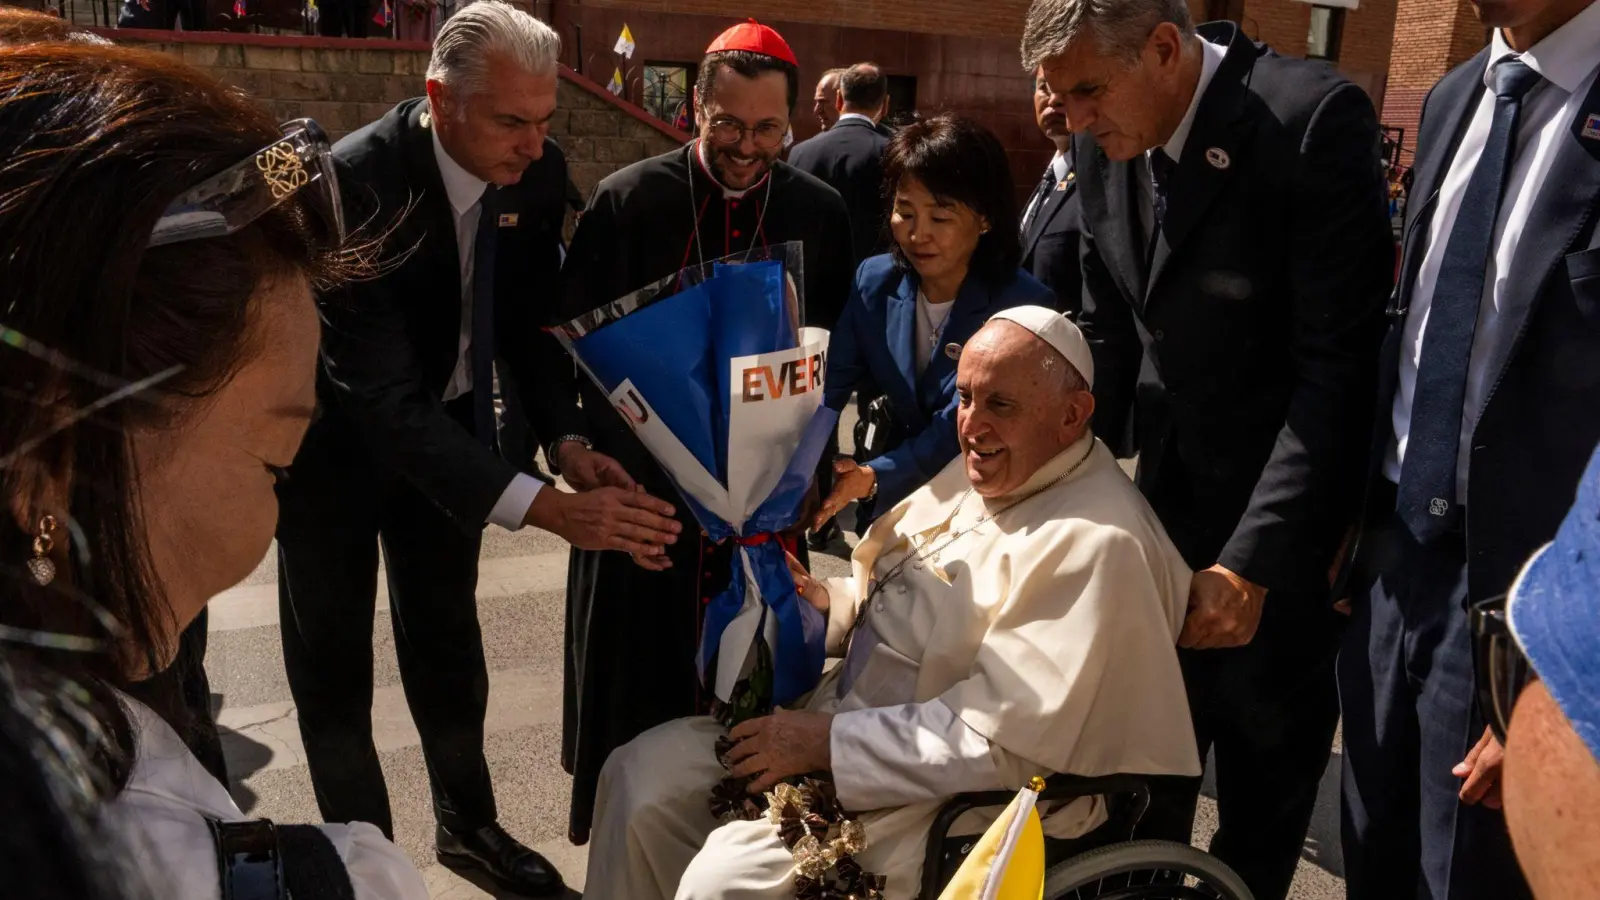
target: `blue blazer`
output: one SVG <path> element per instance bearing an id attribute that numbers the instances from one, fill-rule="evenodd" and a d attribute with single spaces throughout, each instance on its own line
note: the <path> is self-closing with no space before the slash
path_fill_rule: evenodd
<path id="1" fill-rule="evenodd" d="M 913 271 L 900 269 L 889 254 L 868 257 L 858 268 L 847 305 L 830 337 L 824 403 L 831 409 L 842 411 L 860 382 L 870 379 L 888 396 L 893 414 L 909 435 L 905 443 L 871 462 L 879 484 L 875 509 L 884 511 L 923 485 L 946 466 L 959 452 L 956 425 L 956 363 L 942 349 L 949 343 L 963 344 L 997 311 L 1024 305 L 1056 306 L 1052 290 L 1020 268 L 1006 285 L 995 289 L 975 277 L 968 277 L 958 294 L 939 342 L 920 377 L 914 372 L 918 279 Z"/>

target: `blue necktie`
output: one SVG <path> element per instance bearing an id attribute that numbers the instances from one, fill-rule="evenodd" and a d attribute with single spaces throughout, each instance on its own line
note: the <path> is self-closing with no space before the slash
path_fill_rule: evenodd
<path id="1" fill-rule="evenodd" d="M 496 210 L 497 188 L 492 184 L 487 186 L 480 201 L 480 213 L 474 246 L 474 263 L 472 293 L 472 328 L 470 345 L 474 423 L 476 436 L 487 445 L 493 446 L 496 436 L 493 395 L 495 345 L 494 328 L 494 293 L 498 215 Z"/>
<path id="2" fill-rule="evenodd" d="M 1430 306 L 1414 394 L 1407 445 L 1397 493 L 1397 512 L 1418 542 L 1427 543 L 1450 530 L 1458 521 L 1461 506 L 1456 496 L 1457 466 L 1469 363 L 1501 199 L 1510 165 L 1522 97 L 1542 80 L 1539 74 L 1517 59 L 1509 59 L 1497 65 L 1493 73 L 1495 98 L 1490 133 L 1467 185 L 1448 240 Z"/>

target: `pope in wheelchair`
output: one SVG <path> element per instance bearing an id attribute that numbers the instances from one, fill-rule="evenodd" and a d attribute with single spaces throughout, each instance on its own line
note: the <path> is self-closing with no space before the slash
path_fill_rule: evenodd
<path id="1" fill-rule="evenodd" d="M 779 815 L 721 823 L 707 801 L 728 774 L 753 777 L 753 793 L 808 774 L 832 782 L 822 790 L 858 824 L 852 865 L 880 877 L 885 900 L 911 900 L 920 893 L 930 831 L 948 801 L 966 792 L 1015 791 L 1047 773 L 1198 776 L 1201 771 L 1175 645 L 1185 616 L 1191 572 L 1109 450 L 1091 432 L 1093 366 L 1086 340 L 1069 319 L 1042 307 L 1020 307 L 996 314 L 960 352 L 956 413 L 962 454 L 927 484 L 875 521 L 853 553 L 851 578 L 816 580 L 791 562 L 802 598 L 826 613 L 829 654 L 843 657 L 799 707 L 736 725 L 719 761 L 720 724 L 710 717 L 676 720 L 645 733 L 610 756 L 601 777 L 585 891 L 598 900 L 787 900 L 797 894 L 797 856 Z M 1107 800 L 1098 794 L 1039 803 L 1047 837 L 1082 837 L 1107 820 Z M 969 810 L 950 826 L 950 834 L 979 834 L 1000 810 Z"/>

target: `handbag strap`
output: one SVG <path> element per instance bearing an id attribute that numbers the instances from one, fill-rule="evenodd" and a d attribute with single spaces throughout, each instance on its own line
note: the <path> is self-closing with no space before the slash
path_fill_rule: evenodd
<path id="1" fill-rule="evenodd" d="M 279 826 L 266 819 L 241 822 L 225 822 L 207 819 L 216 847 L 222 900 L 355 900 L 355 894 L 343 861 L 327 836 L 320 828 L 310 825 Z"/>

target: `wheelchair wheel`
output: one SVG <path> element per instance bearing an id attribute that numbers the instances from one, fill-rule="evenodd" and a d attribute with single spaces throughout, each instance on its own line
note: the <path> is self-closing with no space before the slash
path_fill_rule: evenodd
<path id="1" fill-rule="evenodd" d="M 1044 900 L 1253 900 L 1252 895 L 1238 875 L 1218 859 L 1190 846 L 1167 841 L 1147 840 L 1112 845 L 1084 853 L 1054 867 L 1047 873 L 1043 894 Z"/>

